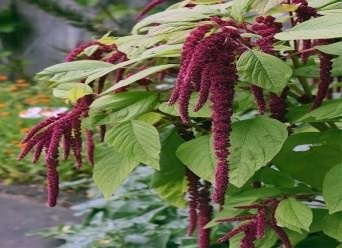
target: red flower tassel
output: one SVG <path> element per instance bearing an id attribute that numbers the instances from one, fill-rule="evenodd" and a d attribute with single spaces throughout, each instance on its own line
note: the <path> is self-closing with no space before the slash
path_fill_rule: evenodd
<path id="1" fill-rule="evenodd" d="M 206 182 L 205 182 L 203 187 L 200 192 L 199 197 L 199 217 L 198 221 L 199 233 L 199 237 L 198 244 L 199 248 L 209 248 L 210 246 L 210 235 L 211 231 L 209 228 L 205 229 L 204 227 L 211 221 L 212 215 L 212 207 L 210 204 L 210 194 L 209 189 L 210 187 L 210 183 Z"/>

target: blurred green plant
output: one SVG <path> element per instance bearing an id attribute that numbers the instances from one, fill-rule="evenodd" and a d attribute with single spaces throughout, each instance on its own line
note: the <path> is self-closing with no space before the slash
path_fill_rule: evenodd
<path id="1" fill-rule="evenodd" d="M 65 243 L 59 248 L 112 248 L 116 247 L 137 248 L 143 247 L 156 248 L 171 248 L 175 247 L 184 248 L 197 248 L 196 238 L 190 237 L 184 237 L 184 233 L 187 227 L 187 214 L 185 209 L 178 209 L 169 205 L 158 197 L 155 191 L 150 188 L 150 182 L 153 172 L 150 168 L 141 166 L 130 176 L 126 182 L 110 200 L 105 201 L 97 190 L 91 188 L 90 193 L 93 199 L 81 204 L 71 207 L 77 215 L 86 215 L 83 224 L 79 225 L 69 225 L 67 224 L 40 231 L 37 234 L 47 238 L 53 238 L 63 240 Z"/>
<path id="2" fill-rule="evenodd" d="M 24 76 L 24 70 L 25 62 L 18 56 L 18 52 L 19 52 L 26 46 L 32 32 L 32 29 L 29 22 L 24 18 L 18 10 L 16 2 L 12 1 L 11 3 L 0 9 L 0 72 L 5 72 L 9 74 L 13 77 L 15 75 L 20 76 Z"/>

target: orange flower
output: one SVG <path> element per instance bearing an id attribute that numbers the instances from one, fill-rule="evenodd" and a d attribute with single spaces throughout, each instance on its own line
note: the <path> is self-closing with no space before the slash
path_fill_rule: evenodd
<path id="1" fill-rule="evenodd" d="M 17 79 L 16 82 L 18 84 L 27 84 L 27 80 L 23 79 Z"/>
<path id="2" fill-rule="evenodd" d="M 6 81 L 8 78 L 6 75 L 0 74 L 0 81 Z"/>
<path id="3" fill-rule="evenodd" d="M 22 128 L 19 130 L 23 133 L 27 133 L 30 129 L 31 128 Z"/>
<path id="4" fill-rule="evenodd" d="M 10 113 L 8 112 L 1 112 L 0 115 L 0 117 L 6 117 L 10 116 Z"/>

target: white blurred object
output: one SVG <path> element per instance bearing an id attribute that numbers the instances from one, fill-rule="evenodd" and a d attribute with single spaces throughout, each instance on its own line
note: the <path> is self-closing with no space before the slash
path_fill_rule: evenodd
<path id="1" fill-rule="evenodd" d="M 52 108 L 46 107 L 31 107 L 26 110 L 19 113 L 19 117 L 21 118 L 28 119 L 35 119 L 45 117 L 50 117 L 55 116 L 62 113 L 66 112 L 69 109 L 65 107 Z"/>

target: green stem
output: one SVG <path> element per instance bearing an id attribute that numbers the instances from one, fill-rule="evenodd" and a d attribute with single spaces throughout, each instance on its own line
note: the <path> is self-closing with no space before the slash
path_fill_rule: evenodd
<path id="1" fill-rule="evenodd" d="M 312 93 L 307 80 L 305 79 L 307 78 L 299 77 L 298 78 L 299 82 L 301 85 L 306 95 L 312 97 Z M 297 58 L 293 57 L 291 57 L 295 70 L 297 68 L 299 68 L 299 62 Z"/>

